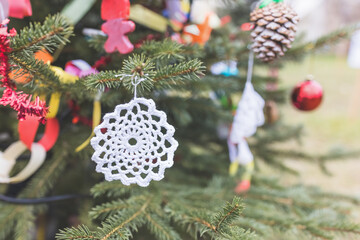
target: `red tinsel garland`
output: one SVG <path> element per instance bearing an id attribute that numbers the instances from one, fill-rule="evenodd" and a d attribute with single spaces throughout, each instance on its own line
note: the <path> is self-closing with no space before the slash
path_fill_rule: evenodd
<path id="1" fill-rule="evenodd" d="M 0 80 L 0 87 L 5 87 L 3 95 L 0 99 L 0 105 L 9 106 L 18 112 L 18 120 L 24 120 L 27 115 L 33 115 L 37 116 L 42 123 L 45 123 L 45 118 L 48 111 L 45 101 L 40 101 L 39 97 L 36 97 L 35 101 L 31 101 L 32 95 L 29 95 L 22 92 L 16 92 L 16 85 L 9 80 L 10 67 L 8 55 L 11 51 L 9 37 L 12 37 L 16 35 L 16 30 L 11 28 L 10 33 L 5 25 L 9 22 L 8 18 L 1 23 L 0 30 L 0 74 L 2 77 Z"/>

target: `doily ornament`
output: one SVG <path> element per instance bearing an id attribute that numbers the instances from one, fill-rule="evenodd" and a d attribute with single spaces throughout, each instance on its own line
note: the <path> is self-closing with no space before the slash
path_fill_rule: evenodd
<path id="1" fill-rule="evenodd" d="M 95 135 L 91 140 L 91 144 L 95 151 L 91 159 L 97 163 L 96 171 L 104 174 L 107 181 L 120 180 L 124 185 L 137 184 L 143 187 L 148 186 L 151 180 L 159 181 L 164 178 L 164 171 L 173 165 L 174 153 L 178 147 L 178 143 L 173 137 L 175 131 L 174 127 L 167 123 L 167 117 L 165 113 L 157 110 L 154 101 L 150 99 L 139 98 L 135 98 L 128 103 L 116 106 L 115 111 L 105 115 L 102 123 L 94 129 Z"/>

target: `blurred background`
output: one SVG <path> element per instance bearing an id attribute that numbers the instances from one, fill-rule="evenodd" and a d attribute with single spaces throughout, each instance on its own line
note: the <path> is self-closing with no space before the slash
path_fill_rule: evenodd
<path id="1" fill-rule="evenodd" d="M 347 61 L 351 39 L 346 39 L 334 45 L 325 48 L 307 57 L 305 61 L 298 63 L 289 63 L 279 72 L 283 83 L 290 90 L 299 82 L 304 80 L 309 73 L 324 87 L 324 98 L 321 107 L 312 112 L 299 112 L 292 107 L 291 103 L 287 104 L 283 112 L 283 116 L 286 122 L 303 124 L 306 132 L 301 148 L 310 153 L 319 154 L 334 149 L 359 149 L 360 135 L 360 69 L 351 68 Z M 360 22 L 360 1 L 354 0 L 334 0 L 330 1 L 320 0 L 305 1 L 299 0 L 290 0 L 291 3 L 301 17 L 301 21 L 299 25 L 300 31 L 305 41 L 311 41 L 340 28 Z M 327 165 L 333 176 L 325 176 L 317 167 L 310 164 L 296 162 L 289 160 L 288 164 L 301 170 L 300 180 L 310 184 L 319 185 L 326 190 L 360 196 L 360 158 L 351 160 L 335 162 Z M 288 143 L 292 147 L 300 148 L 297 144 Z M 286 178 L 285 181 L 293 181 Z"/>

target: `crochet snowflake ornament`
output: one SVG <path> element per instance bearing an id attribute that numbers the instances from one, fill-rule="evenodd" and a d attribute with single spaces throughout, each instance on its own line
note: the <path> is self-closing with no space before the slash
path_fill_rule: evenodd
<path id="1" fill-rule="evenodd" d="M 164 171 L 173 165 L 173 161 L 174 153 L 178 146 L 178 142 L 172 137 L 175 131 L 174 127 L 167 123 L 167 117 L 165 113 L 156 109 L 154 101 L 150 99 L 136 98 L 126 104 L 116 106 L 115 111 L 104 116 L 104 121 L 94 129 L 95 135 L 91 140 L 91 144 L 95 151 L 91 159 L 97 163 L 96 171 L 104 174 L 107 181 L 120 180 L 124 185 L 137 184 L 143 187 L 147 187 L 152 179 L 158 181 L 164 178 Z"/>

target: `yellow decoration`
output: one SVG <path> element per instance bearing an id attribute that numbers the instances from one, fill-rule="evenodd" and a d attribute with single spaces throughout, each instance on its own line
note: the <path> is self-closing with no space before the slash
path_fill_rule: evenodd
<path id="1" fill-rule="evenodd" d="M 239 163 L 236 161 L 235 161 L 231 163 L 229 169 L 229 175 L 233 177 L 234 176 L 235 176 L 237 172 L 239 167 Z"/>
<path id="2" fill-rule="evenodd" d="M 139 4 L 135 4 L 134 6 L 131 6 L 130 11 L 130 19 L 137 23 L 159 32 L 166 32 L 168 23 L 168 20 L 159 14 L 148 9 Z"/>
<path id="3" fill-rule="evenodd" d="M 95 134 L 94 133 L 94 128 L 100 124 L 101 118 L 101 105 L 100 100 L 96 99 L 95 101 L 94 99 L 93 112 L 93 123 L 92 132 L 89 138 L 79 146 L 76 148 L 75 152 L 79 152 L 83 150 L 88 144 L 89 146 L 90 141 Z"/>
<path id="4" fill-rule="evenodd" d="M 46 114 L 46 118 L 55 118 L 58 112 L 59 107 L 60 103 L 61 94 L 57 92 L 51 94 L 51 96 L 49 104 L 49 111 L 47 115 Z"/>
<path id="5" fill-rule="evenodd" d="M 181 10 L 186 13 L 189 13 L 190 11 L 190 6 L 191 8 L 189 0 L 182 0 L 181 3 Z"/>
<path id="6" fill-rule="evenodd" d="M 254 161 L 251 161 L 251 162 L 245 165 L 245 172 L 242 177 L 241 179 L 242 181 L 246 180 L 251 181 L 252 176 L 254 169 Z"/>
<path id="7" fill-rule="evenodd" d="M 61 82 L 62 83 L 67 84 L 71 84 L 76 82 L 79 78 L 76 76 L 70 74 L 66 72 L 60 67 L 50 66 L 50 67 L 55 74 L 56 75 L 58 76 Z"/>
<path id="8" fill-rule="evenodd" d="M 254 169 L 254 161 L 251 161 L 251 162 L 245 165 L 245 171 L 241 178 L 242 182 L 244 180 L 249 180 L 250 182 Z M 235 161 L 230 164 L 229 171 L 229 175 L 233 177 L 234 176 L 235 176 L 238 171 L 239 165 L 237 158 Z"/>

